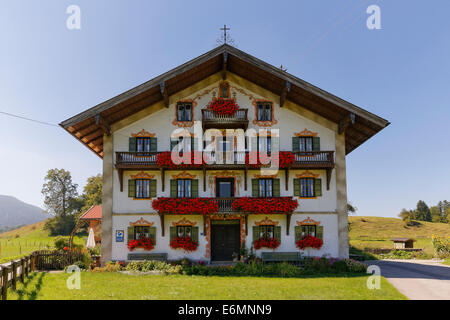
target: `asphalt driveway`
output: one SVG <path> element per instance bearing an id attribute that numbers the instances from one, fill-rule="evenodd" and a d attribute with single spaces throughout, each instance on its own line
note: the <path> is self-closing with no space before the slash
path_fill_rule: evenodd
<path id="1" fill-rule="evenodd" d="M 379 265 L 382 275 L 403 294 L 410 299 L 415 300 L 450 300 L 450 266 L 446 266 L 435 261 L 427 260 L 382 260 L 378 261 L 365 261 L 369 265 Z"/>

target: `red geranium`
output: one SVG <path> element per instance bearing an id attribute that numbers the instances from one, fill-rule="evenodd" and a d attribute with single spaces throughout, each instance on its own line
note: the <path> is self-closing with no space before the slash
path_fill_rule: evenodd
<path id="1" fill-rule="evenodd" d="M 198 242 L 194 241 L 189 237 L 176 237 L 175 239 L 170 242 L 170 247 L 174 249 L 182 249 L 186 251 L 194 251 L 196 250 L 198 246 Z"/>
<path id="2" fill-rule="evenodd" d="M 246 156 L 245 163 L 253 168 L 259 168 L 262 166 L 269 166 L 269 163 L 272 162 L 272 166 L 276 166 L 279 168 L 286 168 L 295 162 L 295 157 L 293 153 L 288 151 L 279 151 L 279 153 L 274 153 L 269 156 L 266 152 L 250 151 Z"/>
<path id="3" fill-rule="evenodd" d="M 148 251 L 154 249 L 154 244 L 153 240 L 148 238 L 144 236 L 142 236 L 138 239 L 140 240 L 130 240 L 127 245 L 129 250 L 132 251 L 136 248 L 142 248 Z"/>
<path id="4" fill-rule="evenodd" d="M 267 248 L 276 249 L 280 244 L 280 242 L 275 238 L 259 238 L 261 239 L 257 239 L 254 243 L 254 249 L 257 250 L 263 248 L 263 247 Z"/>
<path id="5" fill-rule="evenodd" d="M 233 201 L 232 206 L 233 210 L 238 211 L 251 212 L 257 214 L 262 214 L 283 213 L 292 212 L 296 209 L 298 205 L 298 201 L 294 200 L 290 197 L 264 198 L 261 198 L 241 197 L 243 198 L 238 198 Z"/>
<path id="6" fill-rule="evenodd" d="M 223 115 L 234 116 L 237 111 L 239 107 L 234 100 L 229 99 L 217 98 L 210 102 L 207 107 L 209 109 L 220 115 Z"/>
<path id="7" fill-rule="evenodd" d="M 323 243 L 322 239 L 312 236 L 305 236 L 300 240 L 296 242 L 297 247 L 301 250 L 305 250 L 307 248 L 319 249 L 322 247 Z"/>
<path id="8" fill-rule="evenodd" d="M 156 162 L 159 167 L 169 168 L 173 169 L 180 168 L 200 168 L 206 163 L 203 159 L 203 153 L 198 151 L 185 152 L 185 153 L 178 156 L 182 159 L 180 164 L 175 164 L 172 160 L 172 152 L 170 151 L 160 152 L 156 157 Z M 194 159 L 201 159 L 201 163 L 196 163 Z M 190 160 L 189 163 L 184 163 L 185 158 Z"/>
<path id="9" fill-rule="evenodd" d="M 152 207 L 160 213 L 171 214 L 169 213 L 180 214 L 199 214 L 206 215 L 216 213 L 219 209 L 217 200 L 213 198 L 158 198 L 152 201 Z"/>

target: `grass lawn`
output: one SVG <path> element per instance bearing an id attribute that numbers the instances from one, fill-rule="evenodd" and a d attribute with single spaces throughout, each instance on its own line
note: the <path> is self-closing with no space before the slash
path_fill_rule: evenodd
<path id="1" fill-rule="evenodd" d="M 25 226 L 15 230 L 13 230 L 0 234 L 0 263 L 12 260 L 40 249 L 44 249 L 53 247 L 54 241 L 54 237 L 50 237 L 47 232 L 43 228 L 45 221 Z M 81 244 L 84 242 L 83 237 L 78 236 L 74 238 L 74 243 Z"/>
<path id="2" fill-rule="evenodd" d="M 213 300 L 218 299 L 256 299 L 260 300 L 271 299 L 288 299 L 292 300 L 303 299 L 313 300 L 334 299 L 407 299 L 382 277 L 381 290 L 369 290 L 366 286 L 367 276 L 339 277 L 283 278 L 198 276 L 174 275 L 167 276 L 159 275 L 130 275 L 118 273 L 103 273 L 81 272 L 81 290 L 68 290 L 65 283 L 70 275 L 61 273 L 33 273 L 24 285 L 18 284 L 17 292 L 8 291 L 8 299 L 13 300 L 19 299 L 28 300 L 32 299 L 79 300 L 111 299 L 130 300 L 138 300 L 147 299 L 151 300 L 166 299 L 172 300 L 195 299 Z"/>
<path id="3" fill-rule="evenodd" d="M 450 258 L 448 258 L 444 260 L 443 264 L 448 265 L 450 265 Z"/>
<path id="4" fill-rule="evenodd" d="M 393 248 L 393 243 L 390 239 L 398 237 L 403 238 L 413 238 L 417 240 L 414 245 L 415 248 L 423 248 L 425 253 L 431 258 L 434 253 L 431 239 L 431 235 L 450 236 L 450 224 L 425 222 L 420 221 L 418 226 L 405 226 L 403 220 L 395 218 L 373 217 L 360 217 L 354 216 L 349 218 L 350 226 L 349 239 L 350 237 L 350 245 L 360 250 L 367 248 Z"/>

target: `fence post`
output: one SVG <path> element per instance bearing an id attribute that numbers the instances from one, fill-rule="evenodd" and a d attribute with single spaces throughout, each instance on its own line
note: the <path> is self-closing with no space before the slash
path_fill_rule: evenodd
<path id="1" fill-rule="evenodd" d="M 7 300 L 7 295 L 8 283 L 8 276 L 10 271 L 10 267 L 3 267 L 2 270 L 3 274 L 2 275 L 2 293 L 1 291 L 2 296 L 2 300 Z"/>
<path id="2" fill-rule="evenodd" d="M 33 273 L 36 269 L 36 253 L 33 253 L 31 257 L 31 271 L 33 271 Z"/>
<path id="3" fill-rule="evenodd" d="M 17 281 L 17 263 L 18 262 L 14 261 L 12 263 L 12 288 L 15 292 L 16 289 Z"/>
<path id="4" fill-rule="evenodd" d="M 20 260 L 21 265 L 21 269 L 20 280 L 22 283 L 23 284 L 24 284 L 25 268 L 25 260 L 26 259 L 22 258 Z"/>
<path id="5" fill-rule="evenodd" d="M 26 263 L 25 270 L 25 274 L 28 279 L 29 275 L 29 271 L 30 261 L 30 257 L 28 256 L 26 256 L 25 261 L 26 261 L 25 265 Z"/>

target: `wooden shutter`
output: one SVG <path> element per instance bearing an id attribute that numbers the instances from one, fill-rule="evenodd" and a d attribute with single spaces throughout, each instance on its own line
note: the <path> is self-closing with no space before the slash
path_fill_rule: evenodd
<path id="1" fill-rule="evenodd" d="M 129 152 L 136 152 L 136 138 L 130 137 L 129 140 Z"/>
<path id="2" fill-rule="evenodd" d="M 133 179 L 129 179 L 128 182 L 128 197 L 135 197 L 135 180 Z"/>
<path id="3" fill-rule="evenodd" d="M 281 244 L 281 226 L 275 226 L 274 229 L 274 236 Z"/>
<path id="4" fill-rule="evenodd" d="M 273 179 L 273 184 L 272 189 L 273 197 L 280 197 L 280 179 Z"/>
<path id="5" fill-rule="evenodd" d="M 173 241 L 176 237 L 177 236 L 176 227 L 170 227 L 170 241 Z"/>
<path id="6" fill-rule="evenodd" d="M 258 226 L 253 226 L 253 243 L 260 238 L 260 227 Z"/>
<path id="7" fill-rule="evenodd" d="M 196 198 L 199 197 L 198 180 L 199 179 L 193 179 L 191 183 L 191 194 L 192 198 Z"/>
<path id="8" fill-rule="evenodd" d="M 320 137 L 313 137 L 313 151 L 320 151 Z"/>
<path id="9" fill-rule="evenodd" d="M 152 241 L 153 239 L 154 244 L 156 244 L 156 227 L 149 227 L 149 237 Z"/>
<path id="10" fill-rule="evenodd" d="M 176 198 L 177 196 L 177 180 L 172 179 L 171 181 L 170 179 L 170 197 L 172 198 Z"/>
<path id="11" fill-rule="evenodd" d="M 294 196 L 296 196 L 300 197 L 301 195 L 300 179 L 295 179 L 293 180 L 294 188 Z"/>
<path id="12" fill-rule="evenodd" d="M 293 137 L 292 140 L 292 151 L 295 152 L 296 152 L 300 151 L 300 138 L 298 137 Z"/>
<path id="13" fill-rule="evenodd" d="M 199 238 L 199 228 L 197 227 L 192 227 L 192 240 L 196 242 L 200 241 L 198 240 Z"/>
<path id="14" fill-rule="evenodd" d="M 252 179 L 252 196 L 255 197 L 259 197 L 259 183 L 258 179 Z"/>
<path id="15" fill-rule="evenodd" d="M 157 152 L 157 138 L 150 138 L 150 152 Z"/>
<path id="16" fill-rule="evenodd" d="M 300 239 L 301 241 L 302 235 L 302 227 L 300 226 L 295 226 L 294 228 L 295 238 L 295 242 L 299 241 Z"/>
<path id="17" fill-rule="evenodd" d="M 150 196 L 151 198 L 155 198 L 157 194 L 157 183 L 155 179 L 151 180 L 150 181 Z"/>
<path id="18" fill-rule="evenodd" d="M 322 240 L 323 240 L 323 226 L 317 226 L 316 229 L 317 227 L 316 233 L 316 237 Z"/>
<path id="19" fill-rule="evenodd" d="M 134 227 L 128 227 L 127 230 L 127 238 L 128 242 L 132 240 L 134 240 Z"/>
<path id="20" fill-rule="evenodd" d="M 322 196 L 322 186 L 321 179 L 314 179 L 314 188 L 315 196 L 317 197 Z"/>

